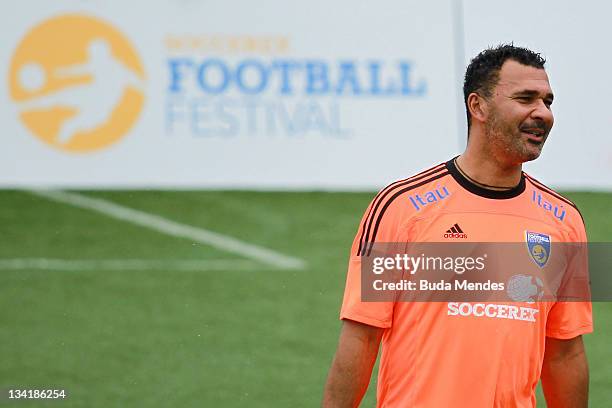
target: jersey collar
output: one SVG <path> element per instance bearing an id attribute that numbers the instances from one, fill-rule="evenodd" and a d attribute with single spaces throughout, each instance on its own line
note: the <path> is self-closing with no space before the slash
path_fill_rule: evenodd
<path id="1" fill-rule="evenodd" d="M 516 197 L 524 192 L 526 186 L 524 173 L 521 171 L 521 178 L 518 185 L 508 190 L 494 190 L 488 189 L 473 183 L 462 175 L 457 168 L 454 161 L 456 157 L 446 162 L 446 167 L 457 183 L 470 192 L 479 196 L 491 199 L 508 199 Z"/>

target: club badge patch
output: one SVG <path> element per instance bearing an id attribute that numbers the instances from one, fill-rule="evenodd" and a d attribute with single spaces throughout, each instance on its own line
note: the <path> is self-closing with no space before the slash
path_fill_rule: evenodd
<path id="1" fill-rule="evenodd" d="M 545 234 L 534 232 L 526 231 L 526 240 L 528 251 L 530 256 L 540 268 L 544 267 L 548 261 L 550 257 L 551 247 L 551 240 L 550 236 Z"/>

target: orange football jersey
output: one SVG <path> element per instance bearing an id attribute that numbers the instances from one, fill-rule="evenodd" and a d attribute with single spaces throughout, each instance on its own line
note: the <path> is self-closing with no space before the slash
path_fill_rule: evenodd
<path id="1" fill-rule="evenodd" d="M 361 260 L 375 242 L 451 242 L 458 239 L 470 242 L 525 242 L 526 233 L 532 232 L 553 242 L 586 242 L 586 235 L 581 215 L 573 203 L 524 173 L 518 186 L 509 190 L 497 191 L 484 188 L 472 182 L 457 169 L 453 159 L 407 179 L 391 184 L 379 192 L 365 212 L 352 247 L 343 302 L 340 317 L 385 329 L 382 342 L 377 391 L 377 407 L 535 407 L 535 392 L 540 376 L 546 337 L 566 339 L 591 332 L 593 328 L 590 302 L 401 302 L 397 301 L 377 302 L 363 301 L 361 289 Z"/>

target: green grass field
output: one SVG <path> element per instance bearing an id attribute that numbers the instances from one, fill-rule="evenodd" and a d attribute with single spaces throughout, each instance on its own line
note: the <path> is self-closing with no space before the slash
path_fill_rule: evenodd
<path id="1" fill-rule="evenodd" d="M 360 218 L 373 193 L 170 192 L 166 191 L 82 192 L 86 196 L 100 198 L 178 222 L 213 231 L 305 260 L 308 266 L 302 270 L 278 268 L 252 261 L 250 266 L 212 270 L 173 270 L 173 261 L 233 262 L 241 258 L 236 254 L 118 220 L 93 211 L 59 203 L 24 192 L 3 190 L 0 194 L 0 260 L 40 259 L 104 261 L 143 260 L 162 266 L 148 269 L 123 270 L 111 266 L 53 269 L 4 264 L 0 271 L 0 341 L 1 347 L 0 388 L 52 388 L 68 390 L 68 399 L 48 406 L 107 407 L 111 406 L 210 407 L 318 407 L 326 374 L 335 349 L 340 323 L 337 318 L 344 282 L 348 252 Z M 586 337 L 591 370 L 591 407 L 611 406 L 612 368 L 610 349 L 612 334 L 612 303 L 598 303 L 594 305 L 596 333 Z M 592 241 L 612 241 L 612 194 L 574 193 L 567 195 L 580 205 Z M 374 394 L 372 385 L 363 406 L 374 406 Z M 40 406 L 41 402 L 18 402 L 17 407 Z"/>

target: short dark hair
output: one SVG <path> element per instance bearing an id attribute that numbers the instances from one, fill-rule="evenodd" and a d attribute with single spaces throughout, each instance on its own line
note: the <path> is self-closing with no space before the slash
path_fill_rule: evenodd
<path id="1" fill-rule="evenodd" d="M 499 73 L 503 64 L 508 60 L 513 60 L 523 65 L 544 69 L 544 65 L 546 61 L 540 54 L 526 48 L 515 46 L 512 44 L 503 44 L 485 49 L 472 59 L 466 70 L 463 87 L 464 99 L 466 109 L 468 128 L 468 132 L 471 125 L 471 116 L 467 105 L 468 97 L 471 93 L 476 92 L 485 97 L 490 97 L 495 86 L 499 79 Z"/>

